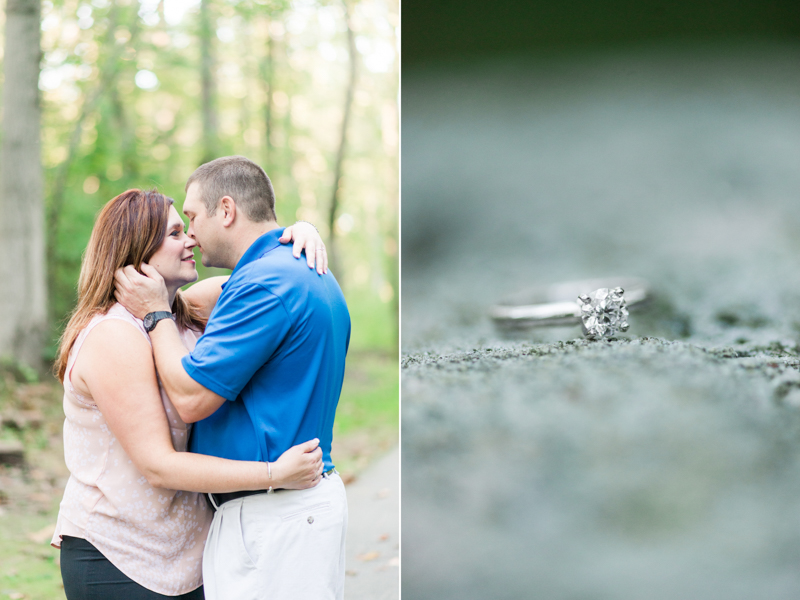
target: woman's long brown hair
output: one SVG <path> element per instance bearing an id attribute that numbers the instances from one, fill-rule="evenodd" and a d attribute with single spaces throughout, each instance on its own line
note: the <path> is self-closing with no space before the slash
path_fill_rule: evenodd
<path id="1" fill-rule="evenodd" d="M 54 370 L 60 381 L 64 380 L 69 353 L 79 334 L 89 323 L 94 316 L 105 313 L 116 303 L 114 274 L 116 270 L 131 264 L 139 271 L 142 263 L 148 261 L 164 241 L 172 200 L 154 190 L 146 191 L 131 189 L 115 197 L 104 206 L 97 218 L 83 259 L 78 288 L 78 302 L 62 335 Z M 207 322 L 178 290 L 171 309 L 179 326 L 203 331 Z"/>

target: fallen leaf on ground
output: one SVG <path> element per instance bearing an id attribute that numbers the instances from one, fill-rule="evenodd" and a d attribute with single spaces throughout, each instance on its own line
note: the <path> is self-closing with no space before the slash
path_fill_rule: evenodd
<path id="1" fill-rule="evenodd" d="M 387 532 L 383 534 L 378 537 L 379 541 L 384 541 L 388 540 L 390 536 Z"/>
<path id="2" fill-rule="evenodd" d="M 30 478 L 36 481 L 45 481 L 48 477 L 47 473 L 41 469 L 32 469 L 29 474 Z"/>
<path id="3" fill-rule="evenodd" d="M 42 492 L 35 492 L 28 495 L 28 499 L 33 502 L 41 504 L 49 505 L 53 500 L 53 496 L 50 494 Z"/>
<path id="4" fill-rule="evenodd" d="M 52 537 L 54 533 L 55 529 L 55 524 L 49 524 L 38 531 L 27 534 L 26 538 L 35 543 L 40 544 L 49 541 Z"/>
<path id="5" fill-rule="evenodd" d="M 376 551 L 372 551 L 357 556 L 357 559 L 365 562 L 374 560 L 380 556 L 380 553 Z"/>
<path id="6" fill-rule="evenodd" d="M 358 571 L 354 569 L 349 569 L 345 571 L 346 576 L 356 576 L 358 573 Z"/>

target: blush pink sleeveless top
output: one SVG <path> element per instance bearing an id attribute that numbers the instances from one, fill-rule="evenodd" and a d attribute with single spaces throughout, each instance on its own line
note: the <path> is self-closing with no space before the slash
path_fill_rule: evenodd
<path id="1" fill-rule="evenodd" d="M 149 338 L 141 322 L 119 304 L 115 304 L 105 315 L 96 316 L 79 335 L 70 351 L 64 382 L 64 409 L 66 417 L 64 428 L 64 444 L 65 460 L 71 475 L 64 492 L 52 545 L 59 549 L 62 535 L 82 538 L 90 542 L 113 564 L 132 580 L 152 591 L 166 595 L 179 595 L 194 590 L 202 584 L 202 553 L 213 513 L 202 494 L 155 488 L 138 471 L 111 431 L 94 401 L 76 392 L 70 380 L 71 371 L 83 343 L 91 330 L 105 319 L 120 319 L 136 327 L 149 342 Z M 178 451 L 186 451 L 190 427 L 183 423 L 159 382 L 162 402 L 169 421 L 173 446 Z M 184 329 L 181 336 L 188 349 L 192 350 L 200 334 Z"/>

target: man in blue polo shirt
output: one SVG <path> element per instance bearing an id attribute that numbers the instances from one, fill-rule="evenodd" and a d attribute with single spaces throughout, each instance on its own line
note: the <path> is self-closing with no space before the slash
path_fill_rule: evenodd
<path id="1" fill-rule="evenodd" d="M 275 220 L 273 188 L 264 170 L 242 156 L 220 158 L 199 167 L 187 182 L 184 212 L 189 218 L 189 233 L 203 253 L 203 265 L 234 269 L 223 287 L 204 333 L 191 353 L 185 350 L 165 304 L 160 277 L 145 264 L 141 275 L 129 267 L 117 274 L 117 297 L 131 312 L 142 319 L 150 333 L 157 369 L 164 388 L 185 422 L 195 422 L 190 449 L 195 452 L 233 459 L 272 462 L 292 446 L 318 437 L 323 454 L 324 477 L 310 489 L 216 494 L 212 498 L 218 506 L 207 542 L 204 563 L 205 598 L 342 599 L 344 581 L 344 538 L 347 516 L 344 487 L 330 460 L 333 419 L 341 390 L 350 332 L 350 319 L 342 292 L 332 274 L 320 275 L 293 258 L 291 248 L 278 242 L 282 231 Z"/>

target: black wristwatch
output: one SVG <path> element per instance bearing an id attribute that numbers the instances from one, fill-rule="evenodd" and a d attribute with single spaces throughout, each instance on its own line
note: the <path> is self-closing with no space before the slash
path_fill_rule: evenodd
<path id="1" fill-rule="evenodd" d="M 157 311 L 146 314 L 143 320 L 143 324 L 145 329 L 148 333 L 152 331 L 160 320 L 168 318 L 173 318 L 173 314 L 168 311 Z"/>

